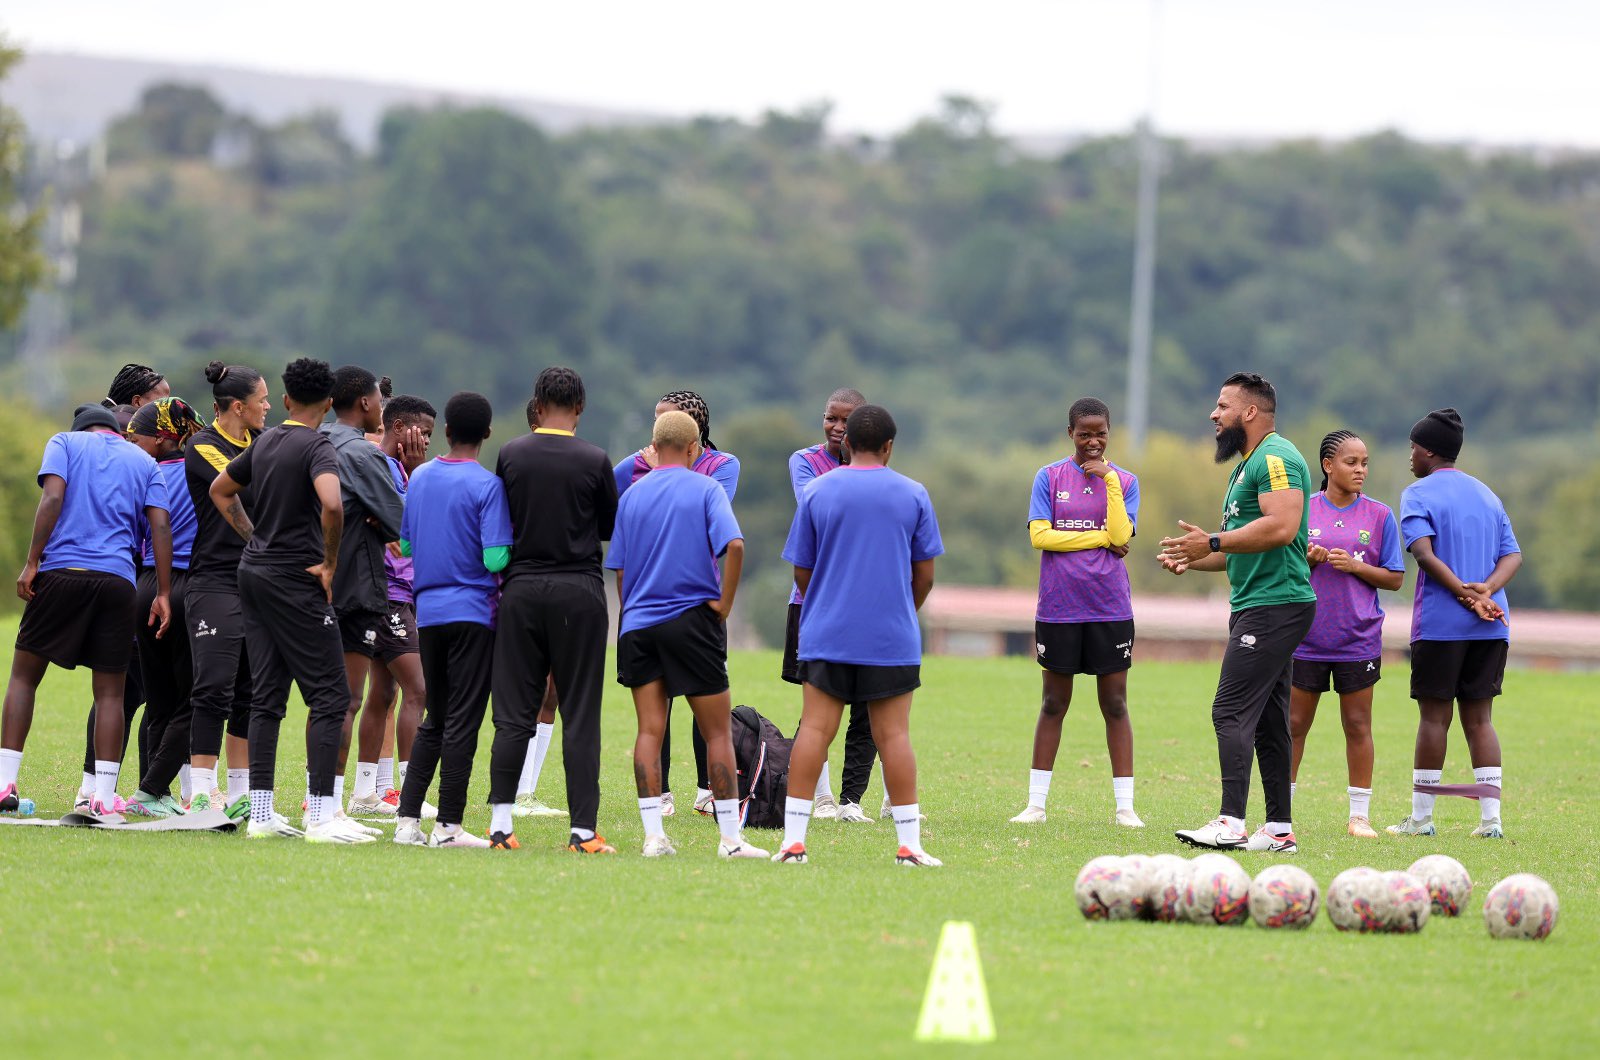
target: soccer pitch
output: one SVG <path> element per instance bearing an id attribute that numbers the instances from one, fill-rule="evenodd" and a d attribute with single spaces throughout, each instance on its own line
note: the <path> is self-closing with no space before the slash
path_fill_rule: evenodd
<path id="1" fill-rule="evenodd" d="M 1469 867 L 1476 889 L 1462 918 L 1433 918 L 1419 936 L 1343 936 L 1322 916 L 1308 932 L 1083 921 L 1071 897 L 1076 870 L 1094 854 L 1187 852 L 1171 836 L 1215 814 L 1218 787 L 1208 708 L 1216 666 L 1137 664 L 1129 679 L 1143 832 L 1115 828 L 1101 721 L 1087 681 L 1068 719 L 1045 826 L 1006 824 L 1023 805 L 1039 679 L 1031 660 L 928 660 L 913 716 L 927 846 L 947 867 L 923 872 L 895 868 L 892 824 L 813 823 L 807 867 L 716 860 L 714 822 L 685 811 L 694 783 L 687 708 L 676 710 L 673 781 L 683 810 L 667 824 L 680 856 L 645 861 L 631 775 L 632 704 L 618 685 L 607 689 L 601 830 L 621 851 L 608 859 L 566 854 L 564 821 L 519 820 L 520 852 L 438 851 L 381 844 L 352 848 L 247 842 L 239 835 L 120 835 L 77 830 L 0 828 L 0 948 L 8 974 L 0 1027 L 6 1055 L 416 1055 L 510 1047 L 540 1055 L 729 1056 L 901 1055 L 949 1050 L 911 1040 L 941 924 L 952 919 L 974 922 L 998 1034 L 994 1055 L 1585 1055 L 1600 1049 L 1597 886 L 1592 789 L 1600 756 L 1600 702 L 1593 677 L 1510 671 L 1496 720 L 1506 752 L 1505 842 L 1468 840 L 1476 805 L 1441 798 L 1437 840 L 1355 840 L 1344 835 L 1345 765 L 1335 699 L 1327 695 L 1301 774 L 1296 814 L 1300 864 L 1323 885 L 1351 865 L 1402 869 L 1424 853 L 1447 852 Z M 40 699 L 21 784 L 46 815 L 66 810 L 79 775 L 88 675 L 51 670 Z M 1408 810 L 1414 713 L 1399 666 L 1377 691 L 1374 821 L 1380 828 Z M 1544 943 L 1491 941 L 1479 913 L 1487 888 L 1515 870 L 1542 874 L 1561 893 L 1561 922 Z M 798 691 L 779 682 L 776 653 L 737 653 L 729 660 L 734 694 L 792 731 Z M 304 709 L 293 705 L 280 748 L 280 808 L 299 803 Z M 486 827 L 488 724 L 471 786 L 469 827 Z M 559 741 L 541 778 L 540 796 L 562 806 Z M 1454 730 L 1445 780 L 1471 778 L 1463 741 Z M 1276 859 L 1241 852 L 1236 857 L 1252 874 Z M 877 775 L 864 803 L 875 815 L 882 791 Z M 1250 825 L 1260 823 L 1260 787 L 1252 788 Z M 751 832 L 757 843 L 776 849 L 776 833 Z"/>

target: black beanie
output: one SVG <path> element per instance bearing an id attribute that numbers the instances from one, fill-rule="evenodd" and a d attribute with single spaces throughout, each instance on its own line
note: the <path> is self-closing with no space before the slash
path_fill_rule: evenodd
<path id="1" fill-rule="evenodd" d="M 75 432 L 88 430 L 98 427 L 121 433 L 121 427 L 112 412 L 99 405 L 87 404 L 78 406 L 75 410 L 71 430 Z"/>
<path id="2" fill-rule="evenodd" d="M 1454 462 L 1458 457 L 1464 441 L 1464 427 L 1460 414 L 1456 409 L 1448 407 L 1443 409 L 1432 411 L 1414 425 L 1409 436 L 1411 441 L 1447 461 Z"/>

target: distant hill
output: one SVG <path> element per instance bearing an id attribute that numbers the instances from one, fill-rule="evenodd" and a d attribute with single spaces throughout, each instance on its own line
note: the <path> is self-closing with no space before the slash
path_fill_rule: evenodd
<path id="1" fill-rule="evenodd" d="M 594 125 L 644 125 L 674 120 L 673 116 L 613 110 L 534 99 L 499 97 L 414 86 L 289 74 L 229 67 L 39 51 L 29 53 L 7 79 L 0 97 L 19 112 L 33 139 L 87 141 L 99 136 L 114 117 L 132 109 L 143 89 L 153 82 L 176 81 L 205 84 L 228 108 L 270 124 L 321 106 L 340 113 L 347 136 L 364 150 L 372 145 L 383 112 L 398 105 L 491 104 L 523 116 L 554 133 Z"/>

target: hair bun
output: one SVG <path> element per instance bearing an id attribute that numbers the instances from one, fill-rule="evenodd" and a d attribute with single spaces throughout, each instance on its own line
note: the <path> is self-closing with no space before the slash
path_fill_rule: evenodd
<path id="1" fill-rule="evenodd" d="M 221 360 L 212 360 L 206 366 L 204 372 L 207 382 L 214 385 L 220 382 L 226 374 L 227 366 Z"/>

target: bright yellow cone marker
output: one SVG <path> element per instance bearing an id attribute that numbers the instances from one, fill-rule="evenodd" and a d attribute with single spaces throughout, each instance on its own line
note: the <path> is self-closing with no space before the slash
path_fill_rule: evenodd
<path id="1" fill-rule="evenodd" d="M 943 925 L 928 985 L 914 1037 L 916 1041 L 991 1042 L 996 1036 L 973 927 L 970 922 L 949 921 Z"/>

